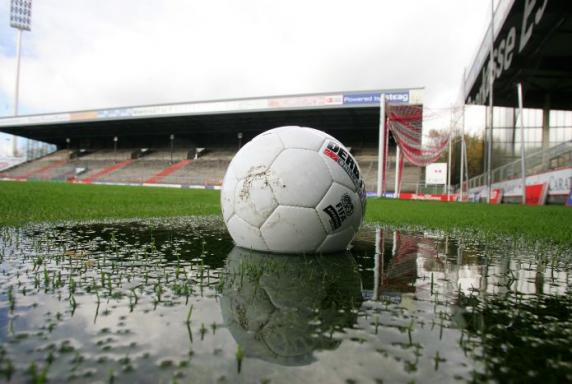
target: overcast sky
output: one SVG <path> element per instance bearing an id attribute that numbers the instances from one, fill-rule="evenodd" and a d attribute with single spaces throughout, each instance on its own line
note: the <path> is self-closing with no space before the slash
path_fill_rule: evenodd
<path id="1" fill-rule="evenodd" d="M 394 88 L 425 87 L 425 105 L 430 108 L 447 108 L 459 101 L 463 70 L 470 65 L 490 19 L 490 0 L 367 0 L 363 1 L 301 0 L 33 0 L 32 31 L 23 33 L 20 90 L 20 114 L 42 113 L 134 105 L 303 93 Z M 16 30 L 9 27 L 9 0 L 0 0 L 0 116 L 12 116 L 16 62 Z M 0 136 L 0 154 L 11 147 L 5 136 Z"/>

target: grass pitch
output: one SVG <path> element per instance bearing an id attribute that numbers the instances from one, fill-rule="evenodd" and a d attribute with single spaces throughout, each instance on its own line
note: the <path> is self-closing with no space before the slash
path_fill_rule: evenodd
<path id="1" fill-rule="evenodd" d="M 427 201 L 410 201 L 386 199 L 368 200 L 366 218 L 367 222 L 384 224 L 398 227 L 409 226 L 418 226 L 423 228 L 441 230 L 449 232 L 457 230 L 470 232 L 476 231 L 486 235 L 507 235 L 515 237 L 524 237 L 529 240 L 545 240 L 572 245 L 572 208 L 560 206 L 525 206 L 513 204 L 496 205 L 465 203 L 454 203 Z"/>
<path id="2" fill-rule="evenodd" d="M 46 182 L 0 182 L 0 225 L 20 225 L 30 222 L 54 222 L 72 220 L 94 220 L 112 218 L 133 218 L 202 215 L 220 215 L 219 193 L 211 190 L 200 190 L 98 185 L 89 185 Z"/>
<path id="3" fill-rule="evenodd" d="M 219 191 L 121 186 L 81 185 L 46 182 L 0 182 L 0 226 L 17 226 L 32 222 L 54 222 L 72 220 L 94 220 L 114 218 L 132 218 L 204 215 L 220 215 L 220 196 Z M 448 231 L 474 231 L 486 234 L 524 237 L 530 240 L 545 240 L 572 245 L 572 209 L 559 206 L 534 207 L 514 205 L 499 205 L 447 203 L 418 201 L 405 201 L 385 199 L 369 199 L 367 207 L 366 222 L 400 227 L 411 226 Z"/>

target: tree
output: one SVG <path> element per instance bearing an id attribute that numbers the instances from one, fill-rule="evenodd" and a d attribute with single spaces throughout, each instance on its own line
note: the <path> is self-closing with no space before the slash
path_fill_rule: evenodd
<path id="1" fill-rule="evenodd" d="M 479 175 L 483 173 L 483 169 L 484 143 L 482 137 L 475 134 L 465 134 L 465 141 L 467 153 L 468 173 L 468 177 L 471 178 Z M 459 135 L 453 138 L 452 165 L 451 173 L 452 171 L 451 183 L 455 185 L 460 183 L 460 172 L 461 150 L 461 137 Z M 467 177 L 467 171 L 465 171 L 465 177 Z"/>

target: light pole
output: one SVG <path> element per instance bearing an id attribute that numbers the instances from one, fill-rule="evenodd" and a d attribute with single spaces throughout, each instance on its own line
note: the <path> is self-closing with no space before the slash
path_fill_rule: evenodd
<path id="1" fill-rule="evenodd" d="M 117 145 L 118 141 L 118 137 L 116 136 L 115 135 L 113 139 L 114 143 L 114 158 L 116 161 Z"/>
<path id="2" fill-rule="evenodd" d="M 14 107 L 14 116 L 18 116 L 19 89 L 19 85 L 21 53 L 22 30 L 31 31 L 31 18 L 32 0 L 11 0 L 10 17 L 10 26 L 18 30 L 17 45 L 17 56 L 16 75 L 15 84 Z M 13 135 L 13 156 L 17 157 L 17 136 Z"/>
<path id="3" fill-rule="evenodd" d="M 170 164 L 173 164 L 173 152 L 174 138 L 175 138 L 174 134 L 170 134 Z"/>
<path id="4" fill-rule="evenodd" d="M 66 137 L 66 142 L 67 150 L 71 149 L 70 148 L 70 143 L 71 141 L 69 137 L 67 139 Z"/>
<path id="5" fill-rule="evenodd" d="M 487 165 L 486 172 L 487 188 L 488 192 L 487 197 L 487 203 L 490 203 L 491 198 L 492 180 L 492 152 L 493 148 L 492 144 L 493 138 L 493 128 L 494 120 L 493 116 L 494 110 L 493 94 L 494 82 L 494 43 L 495 39 L 494 32 L 494 15 L 495 11 L 494 4 L 494 0 L 491 0 L 491 42 L 489 57 L 489 69 L 488 73 L 489 79 L 489 110 L 490 110 L 488 122 L 489 129 L 487 143 Z"/>

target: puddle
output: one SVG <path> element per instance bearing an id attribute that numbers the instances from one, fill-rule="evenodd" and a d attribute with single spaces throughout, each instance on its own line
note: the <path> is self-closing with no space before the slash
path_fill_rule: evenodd
<path id="1" fill-rule="evenodd" d="M 508 240 L 489 243 L 470 237 L 364 227 L 349 253 L 321 257 L 261 254 L 234 247 L 221 220 L 180 218 L 10 229 L 0 228 L 1 275 L 0 282 L 0 380 L 16 382 L 49 380 L 55 382 L 258 382 L 271 383 L 312 382 L 371 382 L 534 381 L 564 382 L 572 380 L 572 305 L 569 250 L 518 244 Z"/>

